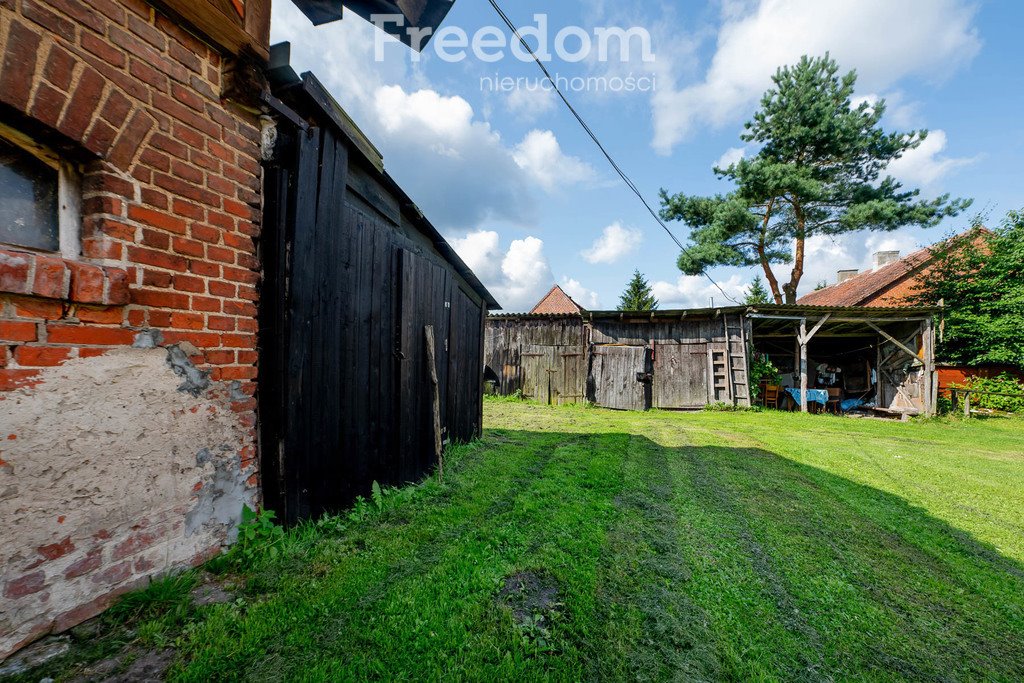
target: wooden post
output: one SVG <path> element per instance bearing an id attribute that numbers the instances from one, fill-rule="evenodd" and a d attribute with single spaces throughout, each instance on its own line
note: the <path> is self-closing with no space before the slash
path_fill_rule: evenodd
<path id="1" fill-rule="evenodd" d="M 924 398 L 925 402 L 924 411 L 925 416 L 930 417 L 935 415 L 937 404 L 933 381 L 935 372 L 934 361 L 934 328 L 932 319 L 922 323 L 923 333 L 924 369 Z"/>
<path id="2" fill-rule="evenodd" d="M 804 414 L 808 412 L 808 403 L 807 399 L 808 381 L 807 332 L 806 319 L 801 319 L 800 324 L 800 385 L 801 396 L 800 398 L 801 410 Z"/>
<path id="3" fill-rule="evenodd" d="M 437 461 L 439 481 L 443 481 L 443 449 L 440 416 L 440 406 L 439 383 L 436 365 L 435 341 L 433 326 L 427 324 L 424 328 L 426 342 L 427 362 L 431 387 L 432 411 L 435 456 Z"/>
<path id="4" fill-rule="evenodd" d="M 969 419 L 970 416 L 970 392 L 965 390 L 964 395 L 964 416 Z"/>
<path id="5" fill-rule="evenodd" d="M 876 355 L 874 367 L 874 407 L 879 408 L 885 408 L 882 402 L 882 345 L 883 343 L 881 335 L 878 339 L 879 345 Z"/>

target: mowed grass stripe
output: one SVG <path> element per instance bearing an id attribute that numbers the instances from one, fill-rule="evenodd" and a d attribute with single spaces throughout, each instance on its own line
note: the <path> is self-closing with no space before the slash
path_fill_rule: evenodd
<path id="1" fill-rule="evenodd" d="M 591 659 L 588 671 L 590 680 L 714 680 L 721 677 L 721 666 L 715 643 L 708 633 L 708 616 L 686 591 L 685 586 L 692 578 L 691 564 L 680 536 L 676 514 L 672 504 L 676 491 L 675 472 L 663 449 L 646 437 L 632 435 L 624 462 L 624 488 L 614 501 L 618 514 L 603 551 L 596 590 L 599 603 L 600 636 L 591 643 Z"/>
<path id="2" fill-rule="evenodd" d="M 895 494 L 959 529 L 995 546 L 1000 553 L 1024 563 L 1024 456 L 1024 420 L 981 420 L 963 424 L 932 422 L 905 424 L 770 412 L 761 414 L 739 414 L 734 422 L 731 414 L 669 414 L 664 417 L 671 424 L 680 424 L 697 444 L 716 444 L 724 439 L 736 445 L 755 447 L 828 472 L 845 479 Z M 987 428 L 1000 439 L 983 436 Z M 748 429 L 743 426 L 751 420 L 761 420 Z M 985 456 L 998 447 L 997 457 Z M 983 454 L 975 456 L 975 445 Z"/>
<path id="3" fill-rule="evenodd" d="M 446 498 L 460 501 L 466 473 L 475 481 L 491 477 L 474 469 L 504 461 L 503 476 L 492 477 L 498 491 L 486 498 L 473 491 L 479 505 L 456 504 L 435 512 L 446 520 L 443 524 L 424 508 L 421 519 L 395 532 L 412 543 L 390 543 L 375 553 L 370 546 L 380 540 L 372 528 L 367 529 L 362 545 L 362 565 L 379 565 L 376 571 L 359 571 L 362 579 L 354 585 L 343 564 L 332 570 L 326 581 L 342 589 L 338 600 L 325 600 L 317 585 L 307 586 L 303 593 L 271 597 L 271 602 L 288 603 L 287 616 L 294 621 L 298 611 L 312 620 L 293 628 L 286 657 L 277 652 L 248 663 L 249 672 L 298 680 L 347 679 L 365 674 L 386 676 L 389 680 L 415 680 L 445 676 L 445 672 L 462 671 L 468 676 L 529 676 L 537 667 L 537 649 L 523 640 L 506 613 L 493 600 L 504 576 L 521 569 L 546 568 L 560 580 L 568 614 L 581 616 L 557 626 L 565 654 L 554 662 L 582 663 L 582 656 L 571 652 L 576 642 L 587 642 L 590 634 L 576 626 L 591 623 L 594 566 L 603 544 L 602 518 L 612 513 L 611 501 L 620 483 L 618 471 L 624 446 L 609 448 L 609 442 L 581 436 L 568 443 L 564 435 L 546 435 L 524 447 L 513 431 L 502 435 L 487 464 L 478 463 L 451 475 L 453 492 Z M 417 530 L 447 528 L 446 533 L 419 536 Z M 194 670 L 208 672 L 206 662 L 193 662 Z M 571 676 L 571 666 L 561 672 Z"/>
<path id="4" fill-rule="evenodd" d="M 419 580 L 426 562 L 444 552 L 459 532 L 484 523 L 501 501 L 519 495 L 512 483 L 550 453 L 550 443 L 520 442 L 498 436 L 493 443 L 469 448 L 468 462 L 453 463 L 453 470 L 443 487 L 430 480 L 418 497 L 391 514 L 407 524 L 390 524 L 394 519 L 358 525 L 339 538 L 314 539 L 308 546 L 299 540 L 283 560 L 256 568 L 249 580 L 253 603 L 244 613 L 225 606 L 209 617 L 195 640 L 194 660 L 179 673 L 183 680 L 204 680 L 211 676 L 230 678 L 242 670 L 264 670 L 277 675 L 310 667 L 325 655 L 325 640 L 346 651 L 348 656 L 358 656 L 380 607 L 405 582 Z M 223 639 L 224 633 L 237 633 L 236 639 Z M 486 448 L 488 457 L 476 457 Z"/>
<path id="5" fill-rule="evenodd" d="M 941 678 L 950 667 L 970 665 L 972 673 L 998 671 L 1009 655 L 1013 667 L 1021 666 L 1014 647 L 1002 636 L 1011 626 L 1000 612 L 978 605 L 978 592 L 957 578 L 956 555 L 925 553 L 916 537 L 919 514 L 897 498 L 878 495 L 865 510 L 848 507 L 838 489 L 849 485 L 841 480 L 829 481 L 828 475 L 772 457 L 749 457 L 737 452 L 735 466 L 720 466 L 735 492 L 742 492 L 744 516 L 786 590 L 791 605 L 824 641 L 823 651 L 831 654 L 823 670 L 868 671 L 881 663 L 879 653 L 884 653 L 886 663 L 916 677 Z M 975 566 L 972 576 L 977 579 L 987 569 Z M 932 519 L 922 525 L 929 530 L 936 528 Z M 956 537 L 946 534 L 944 540 L 956 545 Z M 980 629 L 975 628 L 978 620 L 988 625 Z M 907 533 L 898 531 L 901 521 Z"/>
<path id="6" fill-rule="evenodd" d="M 235 603 L 189 608 L 188 586 L 154 585 L 152 605 L 136 612 L 127 628 L 108 623 L 97 639 L 113 647 L 175 648 L 177 661 L 168 673 L 170 680 L 394 680 L 541 681 L 1024 680 L 1024 542 L 1021 538 L 1024 421 L 890 423 L 774 413 L 630 413 L 488 400 L 483 441 L 451 449 L 445 483 L 433 480 L 386 495 L 382 511 L 365 504 L 357 520 L 343 516 L 289 531 L 276 556 L 261 554 L 252 565 L 233 568 L 244 587 Z M 73 676 L 75 658 L 97 658 L 77 646 L 72 655 L 22 680 Z M 519 610 L 513 600 L 548 591 L 544 603 Z M 532 580 L 533 588 L 510 592 L 512 576 Z"/>

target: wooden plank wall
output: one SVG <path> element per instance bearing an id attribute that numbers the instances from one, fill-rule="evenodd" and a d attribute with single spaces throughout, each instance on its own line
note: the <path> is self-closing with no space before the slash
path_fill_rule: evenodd
<path id="1" fill-rule="evenodd" d="M 346 138 L 328 124 L 306 133 L 280 126 L 278 160 L 267 168 L 267 202 L 261 246 L 266 267 L 261 304 L 261 371 L 260 394 L 261 446 L 265 502 L 290 523 L 347 507 L 357 495 L 367 495 L 373 481 L 392 486 L 420 479 L 434 467 L 433 428 L 424 326 L 434 326 L 443 430 L 450 441 L 468 441 L 480 434 L 483 304 L 480 298 L 422 235 L 389 210 L 396 200 L 377 183 L 376 194 L 365 190 L 369 171 L 357 165 Z"/>
<path id="2" fill-rule="evenodd" d="M 683 317 L 678 320 L 619 320 L 600 318 L 589 322 L 579 318 L 490 318 L 487 323 L 485 361 L 498 383 L 497 392 L 506 396 L 519 391 L 543 402 L 550 400 L 546 386 L 536 387 L 547 380 L 542 374 L 544 368 L 558 368 L 558 354 L 583 353 L 578 362 L 586 377 L 586 397 L 597 404 L 641 410 L 653 405 L 668 408 L 699 408 L 711 400 L 708 389 L 711 385 L 709 348 L 726 350 L 727 331 L 723 317 Z M 729 333 L 734 348 L 741 348 L 743 340 L 738 326 Z M 728 373 L 723 377 L 745 382 L 746 370 L 744 361 L 741 371 Z M 729 393 L 741 402 L 747 399 L 746 388 Z M 636 373 L 651 374 L 647 381 L 637 382 Z M 562 376 L 569 377 L 572 371 L 564 370 Z"/>
<path id="3" fill-rule="evenodd" d="M 646 374 L 649 368 L 650 352 L 645 346 L 595 345 L 591 351 L 590 398 L 596 405 L 607 408 L 623 410 L 647 410 L 650 406 L 650 384 L 637 378 L 637 374 Z"/>
<path id="4" fill-rule="evenodd" d="M 536 384 L 541 383 L 546 387 L 539 400 L 548 401 L 546 376 L 542 383 L 539 372 L 550 368 L 558 371 L 560 378 L 555 381 L 559 396 L 564 396 L 563 402 L 579 402 L 583 397 L 587 363 L 587 329 L 581 318 L 521 319 L 517 318 L 491 318 L 486 323 L 484 356 L 486 368 L 498 381 L 498 394 L 511 395 L 519 391 L 536 395 Z M 543 357 L 544 361 L 524 361 L 523 352 L 533 354 L 530 358 Z M 528 380 L 524 368 L 532 370 Z"/>

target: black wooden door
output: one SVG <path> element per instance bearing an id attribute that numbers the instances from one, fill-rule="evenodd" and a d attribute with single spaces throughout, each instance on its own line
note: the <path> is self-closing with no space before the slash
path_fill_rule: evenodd
<path id="1" fill-rule="evenodd" d="M 267 167 L 267 195 L 262 252 L 265 270 L 261 296 L 261 357 L 260 400 L 261 436 L 265 504 L 276 509 L 288 522 L 315 516 L 351 498 L 357 464 L 344 456 L 342 410 L 346 369 L 345 356 L 352 353 L 345 345 L 351 278 L 346 270 L 350 262 L 351 240 L 343 239 L 348 161 L 347 146 L 328 128 L 311 127 L 305 131 L 296 129 L 282 132 L 278 163 Z"/>
<path id="2" fill-rule="evenodd" d="M 447 404 L 447 391 L 450 319 L 453 283 L 451 275 L 447 270 L 407 250 L 400 250 L 399 255 L 400 290 L 397 326 L 399 369 L 395 398 L 399 423 L 399 478 L 401 483 L 414 481 L 432 466 L 435 460 L 433 433 L 432 402 L 426 353 L 426 326 L 432 326 L 435 344 L 435 368 L 438 375 L 441 411 Z M 446 422 L 442 414 L 442 425 Z"/>

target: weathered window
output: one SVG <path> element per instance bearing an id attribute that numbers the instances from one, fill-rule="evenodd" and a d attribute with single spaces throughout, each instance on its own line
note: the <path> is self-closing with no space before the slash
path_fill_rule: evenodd
<path id="1" fill-rule="evenodd" d="M 18 133 L 4 128 L 0 128 L 0 244 L 61 253 L 66 257 L 73 258 L 79 255 L 80 195 L 78 177 L 73 168 L 50 151 Z"/>

